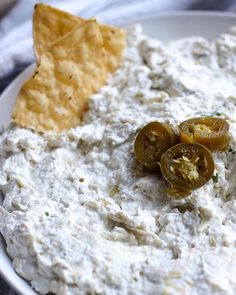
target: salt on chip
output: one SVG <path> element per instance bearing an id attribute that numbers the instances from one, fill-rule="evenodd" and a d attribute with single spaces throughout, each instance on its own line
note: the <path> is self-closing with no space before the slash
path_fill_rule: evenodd
<path id="1" fill-rule="evenodd" d="M 36 54 L 38 58 L 46 48 L 44 48 L 48 46 L 59 38 L 70 32 L 73 28 L 79 24 L 82 25 L 88 21 L 79 17 L 77 17 L 68 13 L 44 4 L 36 4 L 35 9 L 33 20 L 33 34 Z M 104 43 L 104 48 L 106 55 L 106 61 L 108 69 L 111 73 L 117 69 L 121 62 L 123 58 L 123 52 L 125 47 L 126 37 L 124 30 L 107 25 L 99 24 Z"/>
<path id="2" fill-rule="evenodd" d="M 37 131 L 42 131 L 51 130 L 56 132 L 60 132 L 79 125 L 83 112 L 87 109 L 88 97 L 99 90 L 106 83 L 107 74 L 106 57 L 103 48 L 103 39 L 100 31 L 99 26 L 95 20 L 91 20 L 76 26 L 73 30 L 54 42 L 40 55 L 38 67 L 32 78 L 25 82 L 18 96 L 12 117 L 14 122 L 23 127 L 31 128 Z"/>

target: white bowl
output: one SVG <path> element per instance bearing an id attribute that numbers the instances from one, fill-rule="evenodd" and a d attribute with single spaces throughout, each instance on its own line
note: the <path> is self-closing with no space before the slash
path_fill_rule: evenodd
<path id="1" fill-rule="evenodd" d="M 211 12 L 182 12 L 178 13 L 169 13 L 157 15 L 151 15 L 148 17 L 141 19 L 132 19 L 132 23 L 140 23 L 143 27 L 145 32 L 148 36 L 158 38 L 165 41 L 195 35 L 199 35 L 210 39 L 221 33 L 226 32 L 229 27 L 236 25 L 236 15 L 227 13 Z M 14 105 L 15 99 L 21 85 L 32 73 L 34 66 L 32 65 L 17 77 L 7 88 L 2 94 L 0 98 L 0 130 L 10 122 L 11 112 Z M 12 266 L 11 261 L 7 255 L 5 249 L 5 244 L 2 238 L 0 236 L 0 274 L 18 294 L 27 295 L 36 295 L 37 293 L 31 288 L 29 284 L 16 274 Z M 124 27 L 128 26 L 131 22 L 122 23 Z"/>

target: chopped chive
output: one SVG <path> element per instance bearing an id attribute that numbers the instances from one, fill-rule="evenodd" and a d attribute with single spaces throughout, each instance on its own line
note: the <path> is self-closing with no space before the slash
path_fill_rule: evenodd
<path id="1" fill-rule="evenodd" d="M 109 197 L 113 198 L 111 197 L 114 197 L 118 192 L 119 194 L 119 186 L 118 185 L 114 185 L 111 189 L 109 193 Z"/>
<path id="2" fill-rule="evenodd" d="M 218 183 L 218 173 L 216 173 L 216 174 L 212 176 L 212 179 L 214 183 Z"/>
<path id="3" fill-rule="evenodd" d="M 217 116 L 221 116 L 223 114 L 219 112 L 216 112 L 215 115 Z"/>
<path id="4" fill-rule="evenodd" d="M 231 148 L 229 148 L 228 152 L 232 153 L 234 155 L 236 152 L 236 151 Z"/>
<path id="5" fill-rule="evenodd" d="M 45 215 L 48 216 L 49 216 L 49 212 L 45 212 Z"/>
<path id="6" fill-rule="evenodd" d="M 231 199 L 231 195 L 229 194 L 228 193 L 225 197 L 225 200 L 228 201 Z"/>

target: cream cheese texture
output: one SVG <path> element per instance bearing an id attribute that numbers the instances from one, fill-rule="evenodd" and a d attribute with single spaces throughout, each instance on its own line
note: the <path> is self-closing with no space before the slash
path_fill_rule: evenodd
<path id="1" fill-rule="evenodd" d="M 140 27 L 136 26 L 129 31 L 124 64 L 110 79 L 107 85 L 90 98 L 90 109 L 85 116 L 84 125 L 60 134 L 48 133 L 40 135 L 28 130 L 12 126 L 0 136 L 0 190 L 4 199 L 0 211 L 0 230 L 7 244 L 7 251 L 12 259 L 14 268 L 24 278 L 41 294 L 52 293 L 63 295 L 103 294 L 108 295 L 168 295 L 189 294 L 193 295 L 218 294 L 236 295 L 236 60 L 236 34 L 234 30 L 211 41 L 198 37 L 192 37 L 167 43 L 150 39 L 143 35 Z M 183 200 L 177 201 L 166 196 L 167 184 L 162 176 L 147 172 L 134 158 L 133 143 L 137 131 L 148 122 L 157 120 L 176 125 L 187 118 L 212 115 L 227 119 L 230 124 L 230 147 L 224 152 L 213 152 L 218 182 L 212 180 Z"/>

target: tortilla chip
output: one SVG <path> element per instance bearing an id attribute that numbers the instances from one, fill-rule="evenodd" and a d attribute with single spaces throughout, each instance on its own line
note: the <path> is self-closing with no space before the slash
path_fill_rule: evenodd
<path id="1" fill-rule="evenodd" d="M 89 96 L 96 92 L 105 84 L 107 76 L 106 61 L 105 54 L 103 48 L 103 41 L 98 24 L 95 20 L 91 20 L 76 26 L 72 31 L 53 43 L 47 49 L 40 57 L 38 67 L 32 78 L 27 81 L 23 86 L 18 96 L 13 115 L 13 121 L 23 127 L 31 128 L 37 131 L 42 131 L 51 130 L 56 132 L 60 132 L 76 126 L 80 123 L 82 114 L 87 108 L 88 100 Z"/>
<path id="2" fill-rule="evenodd" d="M 36 53 L 37 59 L 45 51 L 44 47 L 47 47 L 57 40 L 73 30 L 79 23 L 77 17 L 66 12 L 57 9 L 47 5 L 41 4 L 35 4 L 35 10 L 33 16 L 33 33 L 34 45 Z"/>
<path id="3" fill-rule="evenodd" d="M 101 33 L 103 38 L 105 53 L 106 53 L 107 65 L 108 69 L 111 73 L 115 71 L 120 65 L 123 59 L 123 53 L 125 46 L 126 40 L 126 36 L 125 31 L 120 29 L 116 28 L 106 25 L 102 25 L 100 24 Z"/>
<path id="4" fill-rule="evenodd" d="M 50 44 L 63 36 L 71 31 L 74 27 L 78 25 L 82 25 L 88 21 L 52 7 L 44 4 L 39 4 L 35 6 L 35 10 L 33 18 L 33 35 L 35 47 L 36 55 L 38 59 L 45 49 L 44 47 L 50 46 Z M 121 29 L 106 25 L 99 24 L 104 43 L 104 47 L 106 54 L 107 62 L 107 66 L 110 72 L 114 72 L 118 67 L 122 61 L 123 57 L 123 51 L 125 47 L 126 38 L 125 31 Z"/>

